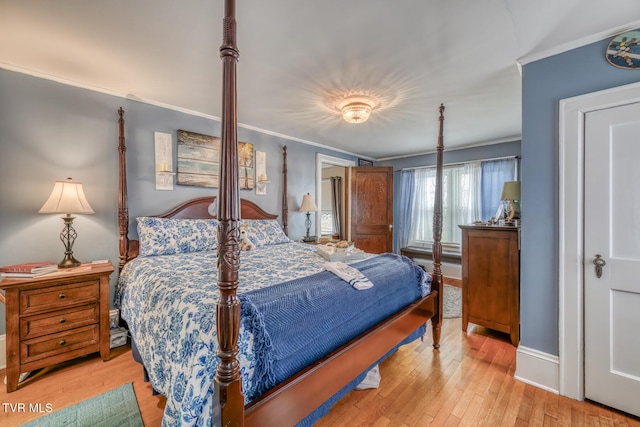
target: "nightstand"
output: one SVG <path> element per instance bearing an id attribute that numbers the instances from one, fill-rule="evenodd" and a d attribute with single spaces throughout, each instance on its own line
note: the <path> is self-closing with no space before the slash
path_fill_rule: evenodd
<path id="1" fill-rule="evenodd" d="M 25 279 L 5 278 L 0 284 L 0 289 L 5 290 L 6 322 L 7 393 L 17 390 L 19 374 L 31 371 L 99 351 L 104 362 L 110 358 L 109 299 L 110 293 L 109 278 L 114 269 L 110 262 L 98 264 L 85 264 L 67 271 L 61 270 L 41 277 Z"/>

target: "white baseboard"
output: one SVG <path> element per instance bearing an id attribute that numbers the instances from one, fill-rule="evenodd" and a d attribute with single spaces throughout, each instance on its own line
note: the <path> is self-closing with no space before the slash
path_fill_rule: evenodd
<path id="1" fill-rule="evenodd" d="M 4 335 L 0 335 L 0 369 L 5 369 L 6 367 L 6 334 L 2 334 Z"/>
<path id="2" fill-rule="evenodd" d="M 555 394 L 559 394 L 559 358 L 540 351 L 522 346 L 518 346 L 516 353 L 516 369 L 514 377 L 515 379 L 542 389 L 546 390 Z"/>
<path id="3" fill-rule="evenodd" d="M 462 276 L 461 269 L 461 265 L 457 264 L 442 263 L 441 267 L 443 274 L 443 276 L 451 278 L 460 279 L 461 281 Z"/>
<path id="4" fill-rule="evenodd" d="M 461 279 L 462 276 L 461 271 L 461 265 L 452 263 L 441 263 L 441 268 L 443 276 L 457 279 Z M 416 264 L 424 266 L 429 273 L 433 270 L 433 263 L 431 260 L 419 258 L 413 258 L 413 260 Z"/>

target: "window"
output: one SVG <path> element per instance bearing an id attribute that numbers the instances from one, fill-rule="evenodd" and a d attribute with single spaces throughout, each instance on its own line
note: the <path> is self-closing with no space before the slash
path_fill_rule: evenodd
<path id="1" fill-rule="evenodd" d="M 461 231 L 458 226 L 482 219 L 490 219 L 482 212 L 495 212 L 499 203 L 499 196 L 504 181 L 516 180 L 516 158 L 470 162 L 443 167 L 443 208 L 442 245 L 445 250 L 460 251 Z M 435 166 L 415 170 L 413 176 L 413 202 L 409 207 L 412 213 L 407 244 L 411 246 L 431 247 L 433 240 L 433 218 L 435 191 Z"/>
<path id="2" fill-rule="evenodd" d="M 333 212 L 330 210 L 321 210 L 321 235 L 332 235 L 335 233 L 334 224 Z"/>

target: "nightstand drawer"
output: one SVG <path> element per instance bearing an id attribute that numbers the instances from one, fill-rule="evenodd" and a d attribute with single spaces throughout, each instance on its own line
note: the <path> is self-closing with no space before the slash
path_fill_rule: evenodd
<path id="1" fill-rule="evenodd" d="M 99 322 L 99 304 L 93 304 L 84 306 L 42 314 L 20 318 L 20 339 L 27 339 L 58 332 L 89 325 L 95 324 Z"/>
<path id="2" fill-rule="evenodd" d="M 96 350 L 99 343 L 99 324 L 88 326 L 68 331 L 32 339 L 21 342 L 21 360 L 23 364 L 89 346 L 96 346 Z"/>
<path id="3" fill-rule="evenodd" d="M 20 292 L 20 315 L 43 312 L 85 303 L 94 303 L 99 301 L 99 280 L 80 282 L 57 286 L 37 289 L 33 289 Z"/>

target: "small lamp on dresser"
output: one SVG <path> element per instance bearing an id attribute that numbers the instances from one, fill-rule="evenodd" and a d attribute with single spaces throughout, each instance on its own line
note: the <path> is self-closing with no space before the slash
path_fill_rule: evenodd
<path id="1" fill-rule="evenodd" d="M 510 181 L 504 183 L 502 192 L 501 196 L 501 200 L 506 201 L 509 203 L 506 211 L 509 213 L 506 220 L 510 223 L 515 218 L 520 218 L 520 209 L 519 204 L 521 196 L 521 181 Z"/>
<path id="2" fill-rule="evenodd" d="M 303 198 L 302 204 L 299 210 L 301 212 L 306 212 L 306 219 L 305 223 L 306 229 L 306 234 L 303 238 L 303 242 L 312 242 L 317 240 L 317 236 L 311 236 L 310 233 L 311 221 L 310 216 L 310 212 L 317 212 L 317 207 L 311 195 L 308 192 Z"/>
<path id="3" fill-rule="evenodd" d="M 79 266 L 81 263 L 73 255 L 73 247 L 77 234 L 72 224 L 75 217 L 70 214 L 93 214 L 94 212 L 87 200 L 83 190 L 82 183 L 73 181 L 70 177 L 65 181 L 56 181 L 55 185 L 48 199 L 39 211 L 39 213 L 62 213 L 67 214 L 61 218 L 64 220 L 64 228 L 60 234 L 60 238 L 65 247 L 65 255 L 62 261 L 58 265 L 59 268 L 67 268 Z"/>

